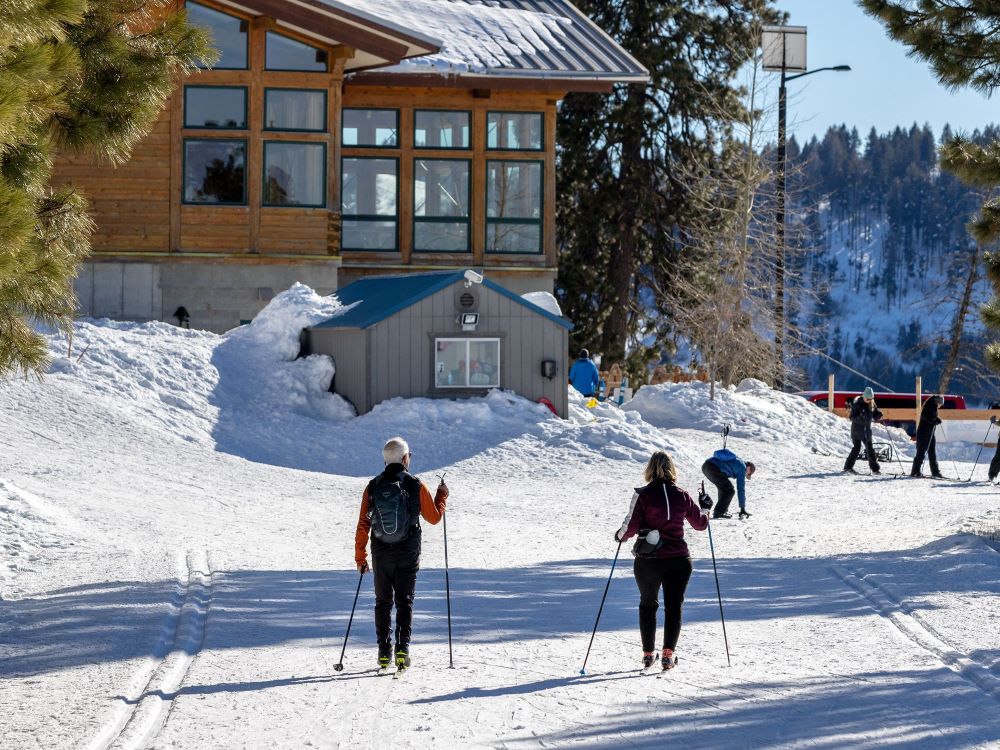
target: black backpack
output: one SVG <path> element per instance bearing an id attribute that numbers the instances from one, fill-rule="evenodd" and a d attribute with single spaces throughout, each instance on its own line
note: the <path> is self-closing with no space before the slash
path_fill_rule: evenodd
<path id="1" fill-rule="evenodd" d="M 408 537 L 413 525 L 410 494 L 404 485 L 404 477 L 400 476 L 397 481 L 385 481 L 370 487 L 368 497 L 369 502 L 368 517 L 373 537 L 384 543 L 391 544 L 399 543 Z"/>

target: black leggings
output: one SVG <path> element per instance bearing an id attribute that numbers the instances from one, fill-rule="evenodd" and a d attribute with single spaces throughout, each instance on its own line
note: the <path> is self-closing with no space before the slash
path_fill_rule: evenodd
<path id="1" fill-rule="evenodd" d="M 375 598 L 375 618 L 376 638 L 380 645 L 390 645 L 391 611 L 394 604 L 396 609 L 395 639 L 397 646 L 406 646 L 410 643 L 413 605 L 416 580 L 419 569 L 419 545 L 414 550 L 402 542 L 397 549 L 377 550 L 373 549 L 373 563 Z"/>
<path id="2" fill-rule="evenodd" d="M 660 588 L 664 591 L 665 618 L 663 648 L 675 649 L 680 633 L 684 595 L 693 569 L 691 558 L 686 556 L 661 558 L 637 558 L 634 562 L 634 574 L 640 594 L 639 617 L 640 634 L 644 653 L 655 651 L 656 619 Z"/>

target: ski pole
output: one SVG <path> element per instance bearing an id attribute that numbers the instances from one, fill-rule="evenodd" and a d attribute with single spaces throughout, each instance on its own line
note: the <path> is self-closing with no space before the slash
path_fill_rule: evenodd
<path id="1" fill-rule="evenodd" d="M 892 444 L 892 438 L 888 426 L 882 423 L 887 435 L 887 439 L 889 442 L 890 450 L 895 453 L 897 460 L 901 470 L 901 473 L 905 475 L 907 473 L 903 465 L 901 460 L 900 453 Z"/>
<path id="2" fill-rule="evenodd" d="M 969 478 L 963 481 L 967 482 L 972 480 L 972 477 L 977 466 L 989 434 L 993 426 L 993 422 L 991 421 L 988 426 L 987 432 L 981 444 L 980 450 L 978 454 L 971 472 Z"/>
<path id="3" fill-rule="evenodd" d="M 708 532 L 716 585 L 722 626 L 727 657 L 727 664 L 731 667 L 731 661 L 725 625 L 724 615 L 717 569 L 710 521 L 707 528 Z"/>
<path id="4" fill-rule="evenodd" d="M 450 590 L 447 537 L 447 531 L 446 510 L 442 515 L 444 548 L 446 595 L 448 633 L 449 655 L 449 668 L 454 669 L 452 646 L 452 628 L 451 623 Z M 444 484 L 446 473 L 439 476 L 440 484 Z"/>
<path id="5" fill-rule="evenodd" d="M 356 607 L 359 595 L 364 573 L 360 573 L 358 584 L 352 607 L 350 616 L 339 662 L 334 667 L 337 672 L 344 670 L 343 660 Z"/>
<path id="6" fill-rule="evenodd" d="M 582 667 L 579 674 L 586 675 L 585 669 L 589 656 L 600 618 L 613 575 L 622 544 L 620 540 L 614 558 L 611 570 L 601 601 L 594 627 Z"/>

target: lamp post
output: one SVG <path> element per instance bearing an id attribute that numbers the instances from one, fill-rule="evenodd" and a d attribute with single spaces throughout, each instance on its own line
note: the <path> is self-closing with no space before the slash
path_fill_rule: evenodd
<path id="1" fill-rule="evenodd" d="M 806 27 L 796 26 L 767 26 L 762 30 L 763 70 L 781 73 L 778 102 L 778 136 L 776 190 L 777 204 L 776 215 L 775 308 L 775 328 L 776 388 L 783 389 L 785 306 L 785 211 L 786 189 L 786 83 L 822 71 L 850 72 L 850 66 L 842 65 L 820 68 L 808 71 L 806 64 Z M 788 71 L 801 71 L 793 75 L 788 75 Z"/>

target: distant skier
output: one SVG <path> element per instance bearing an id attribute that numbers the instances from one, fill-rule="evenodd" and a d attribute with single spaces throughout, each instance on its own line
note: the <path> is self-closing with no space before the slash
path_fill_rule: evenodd
<path id="1" fill-rule="evenodd" d="M 872 421 L 881 420 L 883 415 L 875 404 L 873 391 L 871 387 L 866 387 L 861 397 L 855 398 L 850 409 L 852 448 L 844 465 L 844 472 L 856 474 L 854 465 L 860 454 L 862 444 L 864 445 L 869 466 L 872 474 L 880 474 L 880 469 L 872 442 Z"/>
<path id="2" fill-rule="evenodd" d="M 657 451 L 651 457 L 643 473 L 647 486 L 636 489 L 622 526 L 615 533 L 615 541 L 623 542 L 640 534 L 634 549 L 634 576 L 640 593 L 639 623 L 643 652 L 643 670 L 650 670 L 655 663 L 655 640 L 660 590 L 663 590 L 665 616 L 661 663 L 662 670 L 672 669 L 677 663 L 675 652 L 680 633 L 684 595 L 693 570 L 692 561 L 684 537 L 684 520 L 701 532 L 708 527 L 707 508 L 700 508 L 686 491 L 676 486 L 677 471 L 668 453 Z M 710 509 L 711 501 L 706 499 L 705 503 Z"/>
<path id="3" fill-rule="evenodd" d="M 590 358 L 589 350 L 585 348 L 580 351 L 579 356 L 572 366 L 569 373 L 569 383 L 585 397 L 590 397 L 596 394 L 600 379 L 599 372 L 596 365 Z"/>
<path id="4" fill-rule="evenodd" d="M 923 461 L 926 453 L 929 463 L 932 477 L 943 478 L 937 462 L 935 429 L 942 421 L 938 414 L 938 408 L 944 404 L 944 398 L 938 394 L 927 399 L 923 404 L 917 428 L 916 439 L 916 454 L 913 461 L 910 476 L 919 478 L 923 476 L 921 472 Z"/>
<path id="5" fill-rule="evenodd" d="M 702 472 L 718 489 L 718 498 L 713 516 L 716 519 L 728 519 L 732 517 L 727 511 L 735 493 L 738 497 L 739 515 L 742 520 L 752 515 L 746 510 L 745 481 L 750 479 L 755 471 L 755 463 L 745 462 L 730 450 L 724 448 L 717 451 L 702 464 Z M 736 486 L 734 489 L 731 479 L 736 479 Z"/>
<path id="6" fill-rule="evenodd" d="M 442 480 L 433 498 L 425 485 L 408 472 L 412 455 L 404 438 L 394 437 L 385 443 L 383 450 L 385 470 L 369 482 L 363 494 L 355 539 L 355 561 L 359 573 L 364 574 L 369 570 L 366 552 L 370 531 L 373 563 L 375 598 L 374 616 L 378 650 L 378 666 L 387 670 L 393 655 L 390 633 L 392 605 L 396 606 L 395 663 L 399 672 L 410 666 L 409 650 L 414 593 L 421 549 L 420 515 L 431 524 L 437 524 L 444 514 L 449 492 Z"/>

